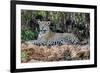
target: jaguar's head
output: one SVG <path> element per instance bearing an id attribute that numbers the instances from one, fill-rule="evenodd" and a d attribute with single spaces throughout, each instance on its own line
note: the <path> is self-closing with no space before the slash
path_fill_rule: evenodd
<path id="1" fill-rule="evenodd" d="M 48 35 L 48 33 L 50 30 L 49 26 L 51 22 L 49 21 L 38 21 L 40 31 L 39 32 L 38 38 L 44 37 L 47 33 Z"/>

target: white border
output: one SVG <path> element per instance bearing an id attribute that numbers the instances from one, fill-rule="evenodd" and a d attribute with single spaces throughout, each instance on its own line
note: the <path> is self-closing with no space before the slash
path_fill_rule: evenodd
<path id="1" fill-rule="evenodd" d="M 52 67 L 57 66 L 55 67 L 60 66 L 66 66 L 79 65 L 83 65 L 94 64 L 94 38 L 93 40 L 94 36 L 94 9 L 90 9 L 78 8 L 62 7 L 58 7 L 46 6 L 42 6 L 28 5 L 16 5 L 16 69 L 28 68 L 32 68 L 47 67 Z M 52 11 L 56 11 L 71 12 L 77 12 L 90 13 L 90 41 L 91 39 L 90 44 L 90 60 L 84 60 L 78 61 L 80 60 L 74 61 L 67 61 L 53 62 L 49 62 L 35 63 L 21 63 L 21 46 L 20 42 L 21 44 L 21 40 L 20 36 L 21 38 L 20 32 L 21 34 L 21 9 L 30 10 L 39 10 Z"/>

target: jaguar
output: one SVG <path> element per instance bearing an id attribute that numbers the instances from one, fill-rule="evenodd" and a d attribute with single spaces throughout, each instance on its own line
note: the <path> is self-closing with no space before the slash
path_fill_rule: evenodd
<path id="1" fill-rule="evenodd" d="M 76 44 L 80 41 L 79 40 L 73 33 L 63 33 L 53 32 L 49 27 L 51 23 L 51 21 L 38 21 L 40 31 L 39 32 L 37 40 L 30 41 L 34 44 L 37 45 L 48 45 L 46 46 L 58 45 L 71 44 Z"/>

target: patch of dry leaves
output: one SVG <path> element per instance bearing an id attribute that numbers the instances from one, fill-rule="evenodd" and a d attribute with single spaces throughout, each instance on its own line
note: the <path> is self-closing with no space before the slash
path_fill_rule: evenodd
<path id="1" fill-rule="evenodd" d="M 57 46 L 57 45 L 49 47 L 45 46 L 40 46 L 34 45 L 30 43 L 31 44 L 23 43 L 22 42 L 21 48 L 22 52 L 25 51 L 27 51 L 27 54 L 29 58 L 29 61 L 27 62 L 31 62 L 46 61 L 59 61 L 63 60 L 61 61 L 66 60 L 76 60 L 89 59 L 90 57 L 90 50 L 88 45 L 65 45 Z"/>

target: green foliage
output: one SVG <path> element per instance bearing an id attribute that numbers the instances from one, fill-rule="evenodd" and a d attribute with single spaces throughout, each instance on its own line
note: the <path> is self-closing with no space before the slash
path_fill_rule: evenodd
<path id="1" fill-rule="evenodd" d="M 28 21 L 33 17 L 32 14 L 33 16 L 32 11 L 28 10 L 29 11 L 25 10 L 22 10 L 21 13 L 21 24 L 25 26 L 28 25 Z"/>
<path id="2" fill-rule="evenodd" d="M 43 18 L 43 16 L 42 15 L 38 15 L 37 14 L 36 19 L 38 19 L 42 20 Z"/>
<path id="3" fill-rule="evenodd" d="M 21 39 L 27 41 L 28 40 L 32 40 L 36 39 L 37 35 L 38 35 L 36 31 L 31 31 L 33 30 L 25 29 L 27 30 L 22 30 L 21 33 Z"/>
<path id="4" fill-rule="evenodd" d="M 28 58 L 27 52 L 26 51 L 22 51 L 24 52 L 21 52 L 21 61 L 23 62 L 27 62 Z"/>

